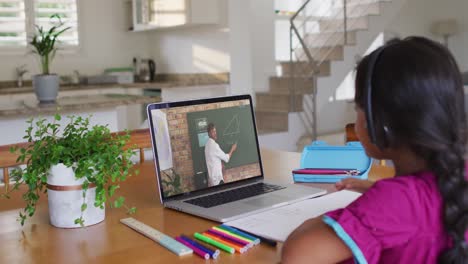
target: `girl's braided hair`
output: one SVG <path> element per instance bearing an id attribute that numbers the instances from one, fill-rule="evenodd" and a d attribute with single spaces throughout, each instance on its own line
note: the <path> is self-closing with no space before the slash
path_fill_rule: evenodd
<path id="1" fill-rule="evenodd" d="M 454 58 L 446 48 L 438 43 L 422 37 L 410 37 L 403 40 L 393 40 L 389 42 L 379 56 L 372 74 L 372 107 L 373 119 L 377 141 L 386 141 L 386 146 L 390 147 L 407 146 L 417 155 L 425 160 L 429 168 L 436 176 L 438 188 L 443 199 L 443 210 L 442 214 L 445 230 L 451 237 L 454 245 L 440 254 L 439 263 L 468 263 L 468 249 L 464 236 L 467 229 L 468 219 L 468 186 L 465 176 L 465 148 L 467 136 L 463 86 L 460 71 Z M 368 70 L 369 56 L 365 56 L 357 68 L 355 102 L 361 109 L 366 109 L 365 86 Z"/>

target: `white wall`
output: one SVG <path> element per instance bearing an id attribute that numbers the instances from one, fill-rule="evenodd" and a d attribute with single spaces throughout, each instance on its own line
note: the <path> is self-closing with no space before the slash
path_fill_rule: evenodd
<path id="1" fill-rule="evenodd" d="M 251 46 L 252 40 L 251 31 L 249 27 L 251 20 L 250 5 L 249 0 L 229 0 L 228 3 L 229 20 L 228 21 L 230 32 L 229 40 L 231 61 L 230 70 L 230 94 L 236 94 L 249 93 L 253 94 L 253 58 Z"/>
<path id="2" fill-rule="evenodd" d="M 449 49 L 454 55 L 462 71 L 468 71 L 468 1 L 464 0 L 408 0 L 400 13 L 394 20 L 387 29 L 390 34 L 401 37 L 412 35 L 422 35 L 436 40 L 443 41 L 441 37 L 434 36 L 430 31 L 430 25 L 435 21 L 443 19 L 454 18 L 458 21 L 461 32 L 449 39 Z"/>
<path id="3" fill-rule="evenodd" d="M 294 152 L 298 151 L 298 147 L 297 143 L 301 136 L 305 134 L 307 130 L 303 127 L 302 113 L 288 113 L 288 131 L 286 132 L 275 133 L 269 134 L 259 135 L 259 141 L 260 147 L 263 147 L 273 149 L 277 149 L 281 150 Z"/>
<path id="4" fill-rule="evenodd" d="M 82 74 L 97 74 L 102 72 L 105 68 L 114 67 L 131 66 L 133 56 L 146 57 L 150 55 L 149 48 L 149 38 L 147 33 L 134 33 L 127 31 L 130 24 L 130 10 L 126 0 L 81 0 L 77 2 L 80 11 L 79 24 L 81 46 L 78 52 L 72 53 L 58 54 L 52 64 L 50 71 L 61 74 L 71 74 L 74 70 L 78 70 Z M 26 75 L 26 79 L 30 79 L 31 74 L 35 74 L 39 73 L 39 64 L 33 54 L 0 54 L 0 80 L 11 80 L 15 79 L 15 67 L 26 64 L 29 71 Z"/>
<path id="5" fill-rule="evenodd" d="M 157 68 L 157 72 L 172 73 L 208 73 L 229 72 L 230 67 L 229 44 L 229 36 L 227 8 L 227 0 L 218 0 L 218 7 L 220 20 L 218 25 L 210 25 L 194 26 L 161 30 L 157 30 L 150 32 L 150 48 L 151 56 L 156 60 Z"/>
<path id="6" fill-rule="evenodd" d="M 229 0 L 229 4 L 228 8 L 229 14 L 230 42 L 230 49 L 231 63 L 230 67 L 231 75 L 231 92 L 235 94 L 244 93 L 254 94 L 255 91 L 268 91 L 269 87 L 269 77 L 275 75 L 275 45 L 274 22 L 275 18 L 274 9 L 274 2 L 270 0 L 258 0 L 254 1 L 244 0 Z"/>
<path id="7" fill-rule="evenodd" d="M 158 72 L 173 73 L 205 73 L 230 72 L 231 82 L 230 94 L 248 93 L 253 94 L 254 91 L 267 91 L 269 76 L 275 75 L 274 42 L 274 5 L 272 0 L 258 0 L 254 1 L 242 0 L 219 0 L 218 5 L 221 20 L 218 25 L 177 28 L 165 30 L 158 30 L 151 33 L 151 54 L 156 60 Z"/>
<path id="8" fill-rule="evenodd" d="M 251 19 L 249 27 L 251 30 L 251 48 L 253 68 L 253 90 L 259 92 L 264 92 L 269 91 L 269 77 L 276 75 L 275 44 L 275 24 L 274 1 L 268 0 L 257 0 L 253 1 L 250 1 L 250 15 Z"/>
<path id="9" fill-rule="evenodd" d="M 175 87 L 165 88 L 161 89 L 161 94 L 162 100 L 166 102 L 182 100 L 187 100 L 203 98 L 210 97 L 214 97 L 225 96 L 228 91 L 228 85 L 220 84 L 222 85 L 209 85 L 201 86 L 179 87 Z"/>
<path id="10" fill-rule="evenodd" d="M 228 37 L 229 33 L 227 29 L 217 26 L 196 26 L 192 27 L 165 30 L 160 30 L 151 32 L 150 42 L 151 48 L 151 57 L 155 58 L 158 73 L 210 73 L 229 72 L 230 59 L 229 52 Z"/>

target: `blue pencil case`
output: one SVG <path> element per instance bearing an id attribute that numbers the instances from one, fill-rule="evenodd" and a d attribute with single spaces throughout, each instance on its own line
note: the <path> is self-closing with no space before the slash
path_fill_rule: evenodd
<path id="1" fill-rule="evenodd" d="M 312 144 L 305 147 L 302 153 L 300 165 L 299 169 L 319 169 L 323 168 L 330 169 L 352 169 L 358 171 L 357 175 L 343 174 L 315 174 L 293 173 L 294 182 L 298 182 L 306 183 L 310 182 L 325 183 L 334 183 L 345 178 L 367 179 L 372 163 L 372 159 L 366 155 L 365 151 L 360 142 L 349 142 L 344 146 L 332 146 L 323 141 L 314 141 Z"/>

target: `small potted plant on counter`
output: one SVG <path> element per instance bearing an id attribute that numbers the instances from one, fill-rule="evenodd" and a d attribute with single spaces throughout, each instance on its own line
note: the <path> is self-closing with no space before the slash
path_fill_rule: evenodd
<path id="1" fill-rule="evenodd" d="M 16 169 L 11 174 L 12 179 L 15 183 L 9 192 L 19 189 L 20 185 L 24 184 L 28 187 L 26 193 L 22 196 L 26 203 L 26 207 L 19 214 L 22 226 L 26 219 L 34 215 L 39 197 L 41 193 L 47 193 L 50 222 L 54 227 L 68 228 L 92 225 L 103 221 L 105 217 L 105 204 L 109 203 L 114 207 L 125 206 L 129 213 L 134 213 L 136 209 L 127 207 L 124 203 L 124 197 L 114 198 L 115 191 L 119 188 L 119 184 L 132 174 L 130 158 L 135 152 L 124 147 L 130 138 L 129 134 L 112 134 L 107 126 L 97 125 L 91 126 L 88 119 L 77 116 L 69 116 L 69 122 L 65 125 L 60 125 L 61 116 L 57 114 L 51 123 L 44 119 L 36 120 L 29 119 L 25 137 L 29 143 L 27 147 L 9 150 L 19 154 L 18 160 L 26 163 L 26 167 L 22 169 Z"/>
<path id="2" fill-rule="evenodd" d="M 46 30 L 41 26 L 36 25 L 37 32 L 29 43 L 33 48 L 33 52 L 39 55 L 41 66 L 42 74 L 36 75 L 33 76 L 33 88 L 40 103 L 54 103 L 57 97 L 59 88 L 59 78 L 57 74 L 50 74 L 50 65 L 55 56 L 57 49 L 56 45 L 58 37 L 71 27 L 64 27 L 64 22 L 62 22 L 61 17 L 57 14 L 55 14 L 50 17 L 51 22 L 58 20 L 49 30 Z"/>

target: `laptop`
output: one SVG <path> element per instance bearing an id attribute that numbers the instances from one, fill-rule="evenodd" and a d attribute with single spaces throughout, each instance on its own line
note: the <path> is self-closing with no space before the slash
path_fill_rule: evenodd
<path id="1" fill-rule="evenodd" d="M 225 222 L 280 206 L 325 194 L 325 190 L 293 184 L 286 185 L 268 181 L 264 178 L 251 96 L 247 95 L 240 95 L 185 101 L 155 103 L 147 105 L 147 110 L 158 185 L 161 203 L 166 207 L 219 222 Z"/>

